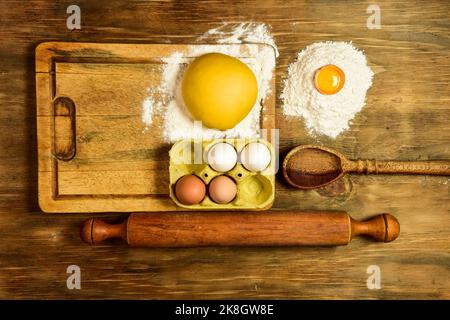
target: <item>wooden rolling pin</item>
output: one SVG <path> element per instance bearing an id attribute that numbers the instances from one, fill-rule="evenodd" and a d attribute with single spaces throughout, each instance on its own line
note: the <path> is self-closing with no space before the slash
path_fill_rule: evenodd
<path id="1" fill-rule="evenodd" d="M 399 224 L 396 218 L 388 214 L 381 214 L 363 222 L 355 221 L 345 212 L 336 211 L 318 212 L 310 211 L 306 212 L 292 211 L 273 211 L 269 212 L 219 212 L 185 213 L 171 212 L 131 214 L 126 220 L 119 224 L 110 224 L 96 218 L 92 218 L 84 222 L 81 229 L 81 239 L 90 244 L 97 244 L 107 239 L 120 238 L 131 246 L 140 247 L 181 247 L 214 246 L 323 246 L 345 245 L 349 243 L 353 237 L 364 235 L 368 236 L 377 241 L 388 242 L 395 240 L 399 234 Z"/>

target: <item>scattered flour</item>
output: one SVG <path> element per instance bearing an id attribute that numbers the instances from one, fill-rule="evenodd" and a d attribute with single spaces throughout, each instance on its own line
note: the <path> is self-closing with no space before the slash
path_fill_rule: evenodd
<path id="1" fill-rule="evenodd" d="M 349 128 L 349 123 L 365 104 L 365 97 L 367 90 L 371 87 L 373 73 L 368 65 L 364 53 L 355 48 L 352 43 L 340 42 L 321 42 L 310 45 L 299 53 L 296 61 L 288 67 L 288 76 L 284 83 L 284 89 L 281 95 L 283 102 L 283 114 L 289 116 L 299 116 L 303 118 L 310 133 L 329 136 L 334 139 L 342 132 Z M 316 69 L 329 64 L 336 65 L 345 72 L 345 83 L 343 88 L 337 93 L 333 95 L 324 95 L 318 92 L 314 85 L 314 76 Z"/>
<path id="2" fill-rule="evenodd" d="M 221 39 L 215 40 L 220 44 L 202 45 L 193 45 L 188 47 L 188 52 L 176 52 L 162 59 L 163 64 L 162 79 L 158 88 L 148 88 L 148 97 L 144 100 L 142 108 L 142 121 L 145 126 L 144 133 L 152 122 L 151 118 L 156 114 L 162 115 L 164 119 L 163 130 L 163 136 L 166 141 L 173 142 L 183 139 L 201 138 L 206 139 L 211 139 L 227 137 L 254 137 L 260 134 L 260 118 L 262 103 L 270 92 L 270 83 L 275 65 L 275 59 L 278 53 L 274 42 L 265 24 L 249 23 L 243 23 L 236 26 L 229 31 L 224 31 L 226 25 L 216 29 L 211 29 L 197 40 L 209 39 L 211 35 L 219 35 Z M 239 58 L 251 68 L 256 77 L 258 85 L 258 95 L 255 105 L 245 119 L 233 128 L 225 131 L 203 127 L 200 122 L 193 120 L 184 104 L 181 93 L 181 81 L 185 70 L 189 63 L 197 57 L 210 52 L 218 52 Z M 251 43 L 265 43 L 271 45 L 260 49 Z M 244 46 L 238 44 L 243 42 L 248 44 Z"/>
<path id="3" fill-rule="evenodd" d="M 274 49 L 276 53 L 276 57 L 278 57 L 279 53 L 276 45 L 267 25 L 262 23 L 256 23 L 248 22 L 236 25 L 225 23 L 220 27 L 214 29 L 210 29 L 200 37 L 196 40 L 198 41 L 210 38 L 213 36 L 217 36 L 221 37 L 216 41 L 219 43 L 263 43 L 271 45 Z M 230 25 L 232 28 L 230 29 Z"/>
<path id="4" fill-rule="evenodd" d="M 154 107 L 154 101 L 152 97 L 148 97 L 146 98 L 145 98 L 142 104 L 142 121 L 146 126 L 144 130 L 148 129 L 148 126 L 152 124 L 152 119 Z"/>

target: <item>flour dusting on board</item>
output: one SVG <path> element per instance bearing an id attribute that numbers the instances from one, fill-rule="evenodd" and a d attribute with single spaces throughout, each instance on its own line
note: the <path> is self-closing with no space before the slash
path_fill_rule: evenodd
<path id="1" fill-rule="evenodd" d="M 349 128 L 349 123 L 365 104 L 366 91 L 371 87 L 373 72 L 367 64 L 366 58 L 363 52 L 355 48 L 351 42 L 319 42 L 308 46 L 298 54 L 297 60 L 288 67 L 288 76 L 284 84 L 284 89 L 281 95 L 283 102 L 283 111 L 284 115 L 304 118 L 306 126 L 312 134 L 325 135 L 334 139 L 342 132 Z M 336 65 L 345 72 L 345 84 L 337 94 L 325 95 L 317 91 L 313 81 L 316 70 L 327 65 Z"/>
<path id="2" fill-rule="evenodd" d="M 225 32 L 227 25 L 210 30 L 197 39 L 199 40 L 213 40 L 220 44 L 188 46 L 188 53 L 176 52 L 162 59 L 162 76 L 159 88 L 148 88 L 148 97 L 144 100 L 142 110 L 142 121 L 145 126 L 144 133 L 152 123 L 151 119 L 155 114 L 162 115 L 164 119 L 163 130 L 163 137 L 168 142 L 173 142 L 183 139 L 201 138 L 205 139 L 226 138 L 232 138 L 236 137 L 245 138 L 256 137 L 260 132 L 260 118 L 263 100 L 270 94 L 270 83 L 275 66 L 275 58 L 278 52 L 266 25 L 255 23 L 244 23 L 233 27 Z M 233 128 L 225 131 L 203 127 L 200 122 L 193 120 L 184 104 L 181 93 L 181 84 L 184 70 L 194 58 L 210 52 L 218 52 L 238 58 L 249 66 L 256 76 L 258 87 L 258 96 L 255 104 L 249 114 L 237 125 Z M 239 43 L 266 43 L 273 47 L 264 47 L 260 49 L 253 45 L 238 45 Z M 219 40 L 214 38 L 220 36 Z"/>
<path id="3" fill-rule="evenodd" d="M 148 130 L 148 126 L 152 125 L 152 121 L 153 113 L 156 108 L 154 99 L 150 96 L 145 98 L 142 104 L 142 115 L 141 117 L 142 121 L 146 126 L 144 129 L 144 131 Z"/>

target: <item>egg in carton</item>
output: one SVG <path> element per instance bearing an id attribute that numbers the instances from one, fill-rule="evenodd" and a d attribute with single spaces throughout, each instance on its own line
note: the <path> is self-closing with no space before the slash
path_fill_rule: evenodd
<path id="1" fill-rule="evenodd" d="M 274 202 L 275 192 L 275 183 L 276 161 L 274 149 L 270 143 L 263 139 L 216 139 L 207 141 L 199 140 L 181 140 L 174 144 L 169 152 L 170 160 L 169 172 L 170 176 L 170 196 L 176 204 L 182 208 L 200 210 L 265 210 L 270 208 Z"/>

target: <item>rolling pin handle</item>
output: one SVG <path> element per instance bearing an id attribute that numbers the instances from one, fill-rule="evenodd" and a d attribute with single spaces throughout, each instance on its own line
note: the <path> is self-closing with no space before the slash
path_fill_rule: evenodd
<path id="1" fill-rule="evenodd" d="M 385 213 L 374 217 L 362 222 L 351 219 L 351 224 L 352 238 L 360 235 L 364 235 L 368 236 L 377 241 L 382 242 L 390 242 L 394 240 L 399 236 L 400 230 L 400 226 L 398 220 L 393 216 L 389 214 Z"/>
<path id="2" fill-rule="evenodd" d="M 85 242 L 92 245 L 100 243 L 107 239 L 120 238 L 127 241 L 127 220 L 119 224 L 110 224 L 99 219 L 93 218 L 87 220 L 83 223 L 80 231 L 81 239 Z"/>

